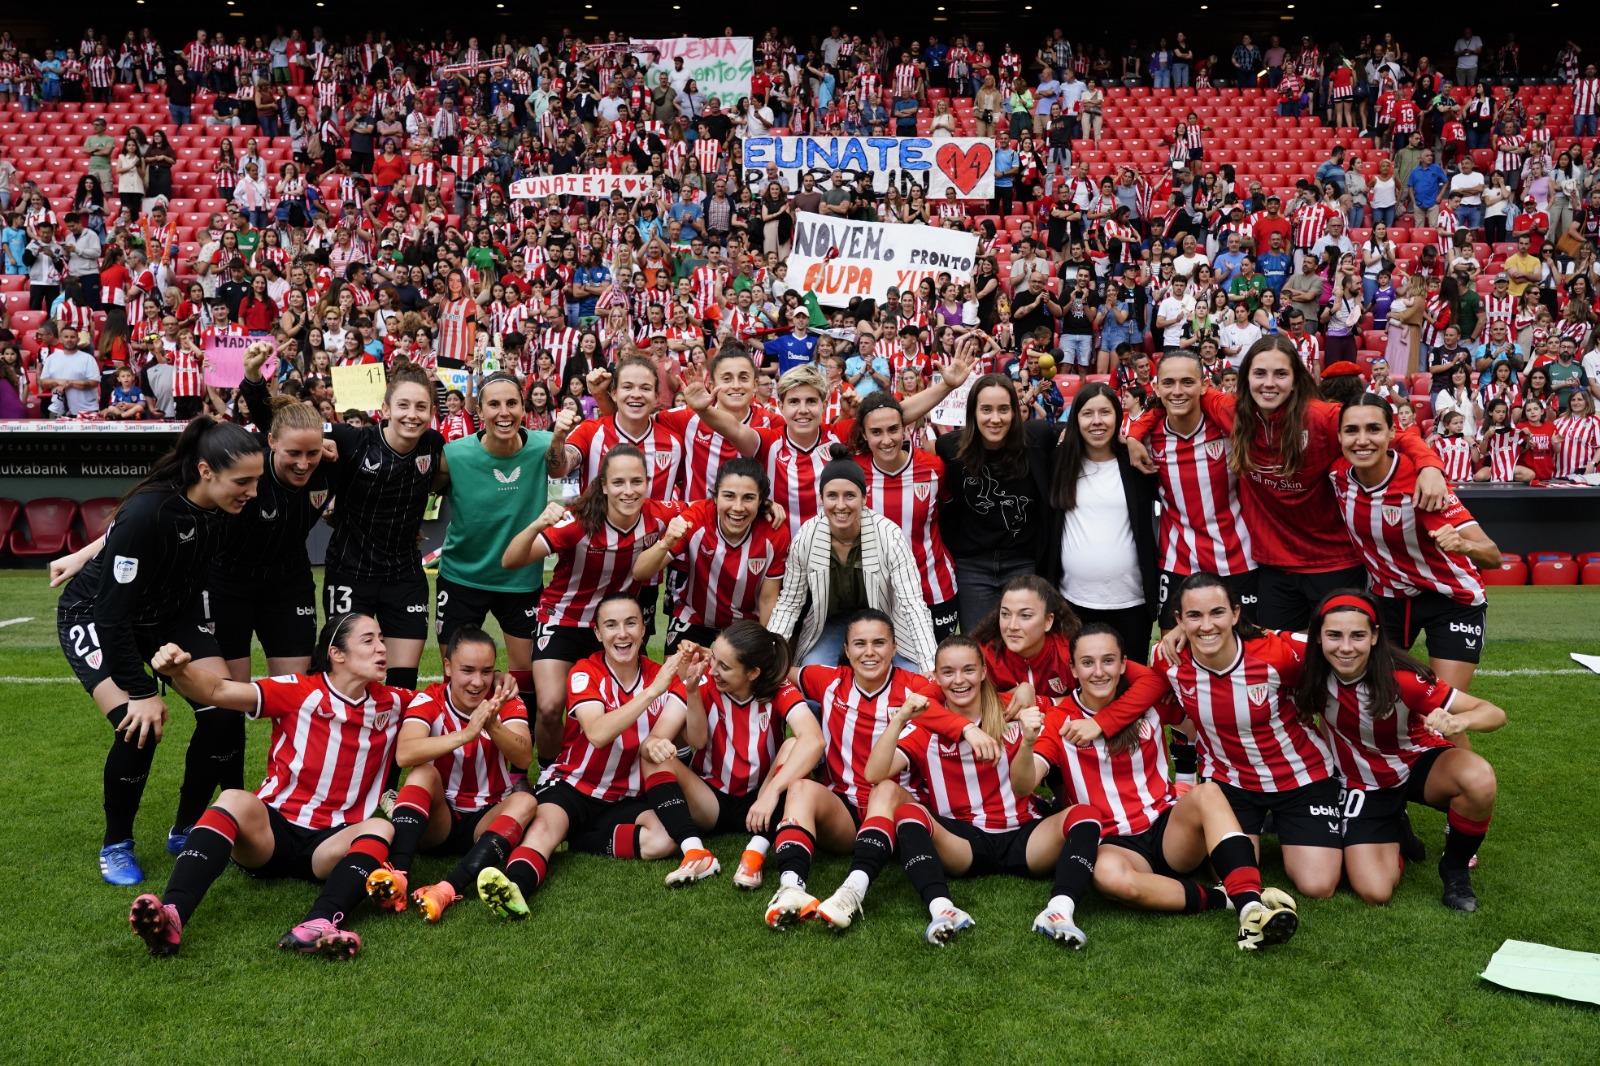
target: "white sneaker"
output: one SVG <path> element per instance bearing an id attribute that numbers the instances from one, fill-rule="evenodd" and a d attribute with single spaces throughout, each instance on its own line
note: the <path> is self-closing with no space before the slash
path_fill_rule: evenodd
<path id="1" fill-rule="evenodd" d="M 1037 915 L 1032 924 L 1032 930 L 1074 949 L 1081 949 L 1086 943 L 1086 934 L 1074 924 L 1073 914 L 1047 908 Z"/>
<path id="2" fill-rule="evenodd" d="M 936 946 L 943 946 L 953 940 L 956 934 L 972 927 L 975 923 L 974 919 L 964 911 L 953 906 L 942 910 L 929 922 L 924 935 L 927 942 Z"/>
<path id="3" fill-rule="evenodd" d="M 763 882 L 763 866 L 765 855 L 748 849 L 742 853 L 737 869 L 732 878 L 733 883 L 738 889 L 755 890 L 760 888 Z"/>
<path id="4" fill-rule="evenodd" d="M 799 922 L 811 919 L 816 913 L 819 905 L 817 899 L 800 887 L 781 886 L 768 903 L 765 913 L 765 921 L 771 928 L 780 929 Z"/>
<path id="5" fill-rule="evenodd" d="M 665 885 L 669 887 L 688 885 L 713 876 L 720 872 L 720 864 L 713 853 L 703 849 L 696 849 L 684 854 L 681 864 L 664 878 Z"/>
<path id="6" fill-rule="evenodd" d="M 1259 902 L 1248 903 L 1239 912 L 1238 948 L 1253 951 L 1288 941 L 1298 929 L 1298 917 L 1295 902 L 1286 892 L 1275 888 L 1263 888 Z"/>
<path id="7" fill-rule="evenodd" d="M 834 929 L 841 931 L 848 928 L 855 918 L 864 914 L 862 906 L 863 894 L 846 881 L 832 896 L 817 905 L 815 913 Z"/>

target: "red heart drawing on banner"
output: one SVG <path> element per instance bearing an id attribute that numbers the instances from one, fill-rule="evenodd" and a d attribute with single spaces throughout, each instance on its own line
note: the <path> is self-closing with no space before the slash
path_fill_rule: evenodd
<path id="1" fill-rule="evenodd" d="M 994 163 L 994 150 L 987 144 L 977 143 L 964 148 L 954 143 L 941 146 L 936 152 L 935 161 L 938 167 L 962 196 L 968 196 Z"/>

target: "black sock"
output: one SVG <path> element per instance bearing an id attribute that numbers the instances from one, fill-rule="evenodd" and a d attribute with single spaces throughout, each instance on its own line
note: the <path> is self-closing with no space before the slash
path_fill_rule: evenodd
<path id="1" fill-rule="evenodd" d="M 1441 869 L 1450 868 L 1466 870 L 1471 859 L 1477 852 L 1486 835 L 1490 819 L 1479 822 L 1468 819 L 1451 810 L 1447 814 L 1445 844 L 1440 863 Z"/>
<path id="2" fill-rule="evenodd" d="M 1067 812 L 1063 825 L 1064 844 L 1055 866 L 1052 896 L 1061 895 L 1072 899 L 1075 903 L 1083 899 L 1092 882 L 1101 831 L 1101 823 L 1090 808 L 1080 805 Z"/>
<path id="3" fill-rule="evenodd" d="M 1224 891 L 1236 910 L 1242 910 L 1248 903 L 1260 900 L 1261 879 L 1255 850 L 1250 838 L 1242 833 L 1231 833 L 1218 842 L 1210 854 L 1212 866 L 1222 881 Z"/>
<path id="4" fill-rule="evenodd" d="M 404 872 L 409 870 L 430 817 L 431 797 L 429 790 L 420 786 L 407 784 L 399 793 L 390 816 L 394 831 L 393 839 L 390 845 L 388 862 L 394 869 Z"/>
<path id="5" fill-rule="evenodd" d="M 916 889 L 925 904 L 949 895 L 946 873 L 934 845 L 931 833 L 926 822 L 928 815 L 919 807 L 907 804 L 896 810 L 896 830 L 897 852 L 908 879 Z"/>
<path id="6" fill-rule="evenodd" d="M 773 867 L 781 877 L 786 872 L 794 874 L 803 886 L 808 878 L 815 849 L 815 838 L 811 832 L 799 826 L 787 825 L 779 828 L 775 838 L 773 853 Z"/>
<path id="7" fill-rule="evenodd" d="M 1197 914 L 1226 907 L 1227 901 L 1226 894 L 1219 887 L 1190 880 L 1180 880 L 1185 895 L 1184 914 Z"/>
<path id="8" fill-rule="evenodd" d="M 689 810 L 683 789 L 671 772 L 661 771 L 651 775 L 646 781 L 644 798 L 651 805 L 665 829 L 675 842 L 680 844 L 687 838 L 699 835 Z"/>
<path id="9" fill-rule="evenodd" d="M 458 894 L 471 891 L 476 884 L 478 875 L 482 870 L 489 867 L 504 868 L 517 842 L 498 833 L 492 828 L 484 832 L 452 869 L 445 879 Z M 520 840 L 520 830 L 517 835 Z"/>
<path id="10" fill-rule="evenodd" d="M 218 808 L 211 808 L 202 814 L 200 823 L 190 831 L 183 850 L 178 856 L 162 898 L 163 902 L 175 906 L 183 923 L 187 922 L 212 884 L 226 869 L 237 832 L 237 825 L 230 814 Z"/>
<path id="11" fill-rule="evenodd" d="M 548 858 L 536 850 L 525 845 L 518 845 L 511 852 L 503 871 L 510 880 L 520 889 L 526 899 L 548 878 Z M 460 889 L 452 879 L 452 885 Z"/>
<path id="12" fill-rule="evenodd" d="M 196 707 L 195 712 L 195 728 L 185 755 L 185 769 L 173 825 L 180 832 L 195 824 L 219 789 L 242 788 L 242 772 L 245 741 L 244 716 L 236 712 L 212 707 Z"/>
<path id="13" fill-rule="evenodd" d="M 115 733 L 103 769 L 103 805 L 105 816 L 104 846 L 114 844 L 133 838 L 133 827 L 152 764 L 157 743 L 153 737 L 148 737 L 142 749 L 121 734 Z M 106 714 L 114 730 L 127 715 L 127 704 L 123 704 Z"/>
<path id="14" fill-rule="evenodd" d="M 388 842 L 379 836 L 364 835 L 357 838 L 324 883 L 321 893 L 303 920 L 326 919 L 339 924 L 352 914 L 356 906 L 366 895 L 366 878 L 388 858 Z"/>
<path id="15" fill-rule="evenodd" d="M 1197 750 L 1194 744 L 1181 734 L 1173 733 L 1170 746 L 1174 773 L 1192 775 L 1197 774 L 1198 768 L 1198 761 Z"/>
<path id="16" fill-rule="evenodd" d="M 852 853 L 851 873 L 860 872 L 865 875 L 869 883 L 876 878 L 889 858 L 894 852 L 894 831 L 892 822 L 887 818 L 875 816 L 866 819 L 857 834 Z"/>

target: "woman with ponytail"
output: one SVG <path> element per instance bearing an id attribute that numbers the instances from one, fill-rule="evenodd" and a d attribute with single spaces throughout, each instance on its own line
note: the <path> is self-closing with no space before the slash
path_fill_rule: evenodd
<path id="1" fill-rule="evenodd" d="M 203 590 L 208 562 L 223 540 L 226 517 L 239 514 L 255 495 L 263 469 L 262 446 L 254 435 L 235 425 L 199 418 L 187 425 L 174 447 L 121 502 L 106 533 L 104 550 L 89 560 L 65 588 L 57 607 L 59 641 L 71 667 L 116 732 L 104 771 L 105 834 L 100 856 L 101 876 L 111 884 L 134 885 L 144 878 L 134 853 L 133 824 L 168 713 L 157 684 L 144 670 L 145 659 L 164 643 L 176 641 L 197 661 L 196 670 L 225 673 Z"/>
<path id="2" fill-rule="evenodd" d="M 161 895 L 141 894 L 130 905 L 129 924 L 154 955 L 175 955 L 197 906 L 231 860 L 250 876 L 261 879 L 291 878 L 322 883 L 322 891 L 302 921 L 277 941 L 280 948 L 301 954 L 348 960 L 360 950 L 360 938 L 341 925 L 365 896 L 367 878 L 388 860 L 394 826 L 376 815 L 403 714 L 418 693 L 385 685 L 387 656 L 385 640 L 375 618 L 347 612 L 330 617 L 317 638 L 308 673 L 241 682 L 200 670 L 180 646 L 168 643 L 155 652 L 150 665 L 189 699 L 272 723 L 267 772 L 256 792 L 228 789 L 198 819 Z M 499 677 L 486 703 L 489 716 L 516 693 L 508 678 Z M 330 790 L 326 782 L 338 780 L 344 785 Z"/>

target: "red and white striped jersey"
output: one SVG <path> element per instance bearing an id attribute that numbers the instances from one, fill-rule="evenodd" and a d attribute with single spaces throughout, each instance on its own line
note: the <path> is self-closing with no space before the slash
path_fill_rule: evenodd
<path id="1" fill-rule="evenodd" d="M 1576 80 L 1573 85 L 1573 114 L 1582 116 L 1595 115 L 1600 107 L 1600 78 L 1584 77 Z"/>
<path id="2" fill-rule="evenodd" d="M 1558 437 L 1555 470 L 1556 477 L 1567 477 L 1583 474 L 1596 459 L 1596 455 L 1600 450 L 1600 416 L 1590 414 L 1579 417 L 1565 415 L 1555 420 L 1555 431 Z"/>
<path id="3" fill-rule="evenodd" d="M 1323 349 L 1319 334 L 1309 329 L 1299 334 L 1289 332 L 1284 335 L 1293 344 L 1303 363 L 1313 374 L 1320 375 L 1323 359 Z"/>
<path id="4" fill-rule="evenodd" d="M 436 355 L 441 359 L 448 358 L 464 362 L 473 354 L 476 325 L 476 303 L 472 297 L 464 296 L 456 300 L 447 300 L 440 310 L 438 320 L 438 333 L 435 346 Z"/>
<path id="5" fill-rule="evenodd" d="M 858 100 L 864 108 L 870 101 L 878 100 L 881 89 L 881 77 L 869 69 L 863 69 L 857 78 L 855 87 Z"/>
<path id="6" fill-rule="evenodd" d="M 61 327 L 71 327 L 84 337 L 86 344 L 94 335 L 94 309 L 87 305 L 78 303 L 66 298 L 56 307 L 53 318 Z"/>
<path id="7" fill-rule="evenodd" d="M 171 363 L 174 369 L 172 389 L 174 397 L 197 397 L 203 394 L 202 362 L 204 354 L 200 351 L 179 347 L 171 351 Z"/>
<path id="8" fill-rule="evenodd" d="M 1487 427 L 1482 431 L 1488 442 L 1486 452 L 1490 473 L 1490 482 L 1510 483 L 1514 480 L 1514 476 L 1521 449 L 1521 436 L 1513 426 L 1504 432 L 1498 432 Z"/>
<path id="9" fill-rule="evenodd" d="M 278 676 L 256 681 L 257 703 L 249 717 L 268 717 L 272 722 L 266 772 L 256 795 L 294 824 L 311 830 L 358 823 L 376 813 L 404 707 L 416 693 L 372 682 L 356 699 L 334 690 L 325 674 Z"/>
<path id="10" fill-rule="evenodd" d="M 582 464 L 578 472 L 581 487 L 585 487 L 598 474 L 604 455 L 619 443 L 633 444 L 644 453 L 651 480 L 650 498 L 665 501 L 678 499 L 684 451 L 682 438 L 653 417 L 646 434 L 636 439 L 616 424 L 614 414 L 595 420 L 585 421 L 575 428 L 566 441 L 568 447 L 576 449 L 582 455 Z"/>
<path id="11" fill-rule="evenodd" d="M 569 326 L 564 325 L 554 328 L 547 328 L 540 333 L 537 345 L 551 352 L 554 359 L 558 378 L 562 381 L 566 380 L 567 366 L 577 351 L 579 341 L 582 335 L 580 331 Z"/>
<path id="12" fill-rule="evenodd" d="M 904 63 L 895 65 L 893 73 L 893 92 L 896 97 L 914 97 L 919 76 L 917 65 L 910 63 Z"/>
<path id="13" fill-rule="evenodd" d="M 905 535 L 920 570 L 925 602 L 931 606 L 946 602 L 956 595 L 956 579 L 953 561 L 943 541 L 938 520 L 938 496 L 945 465 L 937 455 L 919 449 L 910 451 L 899 471 L 884 474 L 869 456 L 856 456 L 856 462 L 862 467 L 867 484 L 866 506 L 897 524 Z"/>
<path id="14" fill-rule="evenodd" d="M 603 802 L 613 802 L 642 793 L 642 774 L 637 750 L 665 711 L 683 705 L 683 687 L 675 677 L 669 690 L 652 702 L 643 714 L 603 749 L 591 744 L 573 711 L 586 704 L 598 704 L 607 713 L 614 713 L 647 689 L 663 666 L 647 658 L 640 657 L 638 674 L 631 686 L 622 682 L 610 668 L 602 651 L 579 662 L 568 676 L 565 725 L 562 748 L 557 760 L 545 769 L 539 780 L 540 785 L 562 780 L 585 795 Z"/>
<path id="15" fill-rule="evenodd" d="M 824 750 L 825 783 L 860 812 L 865 812 L 872 785 L 866 779 L 865 768 L 872 749 L 888 724 L 894 710 L 903 704 L 908 694 L 917 692 L 942 709 L 942 694 L 935 684 L 923 677 L 895 666 L 881 688 L 869 693 L 857 686 L 851 666 L 815 666 L 802 667 L 798 685 L 807 700 L 820 705 Z"/>
<path id="16" fill-rule="evenodd" d="M 108 88 L 112 86 L 115 75 L 115 69 L 114 60 L 108 55 L 91 55 L 88 61 L 88 70 L 90 86 L 94 88 Z"/>
<path id="17" fill-rule="evenodd" d="M 1206 571 L 1227 577 L 1254 569 L 1249 531 L 1243 518 L 1235 473 L 1230 469 L 1231 443 L 1228 431 L 1202 415 L 1199 425 L 1188 437 L 1177 432 L 1163 419 L 1155 425 L 1145 442 L 1159 477 L 1161 506 L 1158 534 L 1161 570 L 1180 575 Z"/>
<path id="18" fill-rule="evenodd" d="M 451 414 L 444 414 L 437 419 L 437 428 L 447 443 L 471 435 L 475 432 L 472 416 L 464 411 Z"/>
<path id="19" fill-rule="evenodd" d="M 722 166 L 723 148 L 721 143 L 710 137 L 698 138 L 694 143 L 693 151 L 702 173 L 709 176 L 718 172 Z"/>
<path id="20" fill-rule="evenodd" d="M 437 758 L 431 763 L 442 779 L 446 802 L 455 812 L 473 812 L 493 806 L 505 798 L 512 786 L 511 768 L 488 734 L 483 733 L 458 749 Z M 455 708 L 447 683 L 437 681 L 426 689 L 404 710 L 403 721 L 419 721 L 427 726 L 431 737 L 439 737 L 465 729 L 471 714 Z M 528 710 L 519 698 L 514 697 L 501 706 L 496 716 L 503 723 L 520 722 L 524 732 L 528 727 Z"/>
<path id="21" fill-rule="evenodd" d="M 490 307 L 491 333 L 502 338 L 509 332 L 521 332 L 533 309 L 528 303 L 521 303 L 511 305 L 497 300 Z"/>
<path id="22" fill-rule="evenodd" d="M 1516 306 L 1516 299 L 1508 294 L 1502 297 L 1496 296 L 1492 291 L 1482 297 L 1482 312 L 1486 330 L 1497 321 L 1504 322 L 1508 329 L 1508 336 L 1514 336 L 1513 328 Z"/>
<path id="23" fill-rule="evenodd" d="M 695 411 L 685 406 L 658 413 L 655 420 L 677 434 L 684 444 L 684 461 L 682 499 L 707 499 L 713 497 L 717 472 L 722 464 L 740 456 L 737 448 L 703 421 Z M 753 405 L 744 420 L 744 425 L 758 431 L 770 427 L 783 428 L 782 418 Z"/>
<path id="24" fill-rule="evenodd" d="M 1227 669 L 1216 672 L 1195 662 L 1191 649 L 1185 648 L 1174 663 L 1156 648 L 1153 664 L 1166 678 L 1185 716 L 1197 725 L 1201 776 L 1253 792 L 1280 792 L 1308 785 L 1333 776 L 1333 762 L 1322 742 L 1301 717 L 1292 697 L 1307 653 L 1303 635 L 1268 631 L 1262 636 L 1240 641 L 1237 657 Z"/>
<path id="25" fill-rule="evenodd" d="M 1328 221 L 1338 215 L 1337 210 L 1325 202 L 1319 201 L 1305 204 L 1295 210 L 1291 217 L 1293 225 L 1293 243 L 1296 248 L 1312 248 L 1320 238 L 1325 235 Z"/>
<path id="26" fill-rule="evenodd" d="M 787 527 L 775 527 L 764 515 L 756 520 L 738 544 L 728 541 L 719 528 L 714 500 L 703 500 L 689 504 L 681 514 L 692 528 L 674 549 L 675 567 L 688 572 L 675 615 L 681 622 L 721 629 L 740 619 L 760 619 L 759 596 L 764 581 L 782 579 L 791 539 Z"/>
<path id="27" fill-rule="evenodd" d="M 1472 445 L 1462 434 L 1451 435 L 1437 434 L 1430 442 L 1433 449 L 1444 465 L 1445 478 L 1453 484 L 1470 480 L 1473 472 Z"/>
<path id="28" fill-rule="evenodd" d="M 825 427 L 819 434 L 817 442 L 808 448 L 797 445 L 789 436 L 785 425 L 758 430 L 762 443 L 756 458 L 763 464 L 769 480 L 771 498 L 785 509 L 788 533 L 792 541 L 803 523 L 816 515 L 819 506 L 816 479 L 829 460 L 829 448 L 834 443 L 844 443 L 844 437 L 833 427 Z"/>
<path id="29" fill-rule="evenodd" d="M 1413 762 L 1429 749 L 1451 746 L 1448 740 L 1423 726 L 1426 718 L 1433 710 L 1450 708 L 1456 691 L 1444 681 L 1427 679 L 1410 670 L 1394 670 L 1400 698 L 1383 718 L 1376 715 L 1371 705 L 1371 690 L 1364 677 L 1353 684 L 1347 684 L 1331 671 L 1327 680 L 1327 696 L 1319 726 L 1348 787 L 1364 789 L 1395 788 L 1408 782 Z"/>
<path id="30" fill-rule="evenodd" d="M 1440 203 L 1437 210 L 1436 231 L 1436 241 L 1440 257 L 1448 259 L 1452 250 L 1454 233 L 1460 228 L 1454 211 L 1445 203 Z"/>
<path id="31" fill-rule="evenodd" d="M 1389 474 L 1376 486 L 1369 489 L 1357 481 L 1347 460 L 1340 458 L 1330 473 L 1338 506 L 1353 541 L 1361 552 L 1369 573 L 1371 591 L 1376 595 L 1395 598 L 1415 596 L 1424 591 L 1438 593 L 1464 605 L 1485 603 L 1483 583 L 1476 565 L 1465 556 L 1441 551 L 1431 534 L 1441 528 L 1474 526 L 1477 521 L 1454 494 L 1447 495 L 1442 509 L 1430 513 L 1415 507 L 1416 466 L 1408 457 L 1395 452 Z"/>
<path id="32" fill-rule="evenodd" d="M 1115 738 L 1104 736 L 1081 748 L 1064 742 L 1059 732 L 1068 721 L 1092 719 L 1095 714 L 1083 705 L 1076 691 L 1047 711 L 1044 727 L 1035 745 L 1035 755 L 1061 772 L 1063 783 L 1072 801 L 1092 806 L 1102 818 L 1102 837 L 1138 835 L 1152 827 L 1161 814 L 1176 802 L 1168 775 L 1163 724 L 1175 724 L 1185 717 L 1169 696 L 1143 712 L 1129 728 L 1135 729 L 1136 742 L 1123 751 L 1112 751 L 1107 743 Z"/>
<path id="33" fill-rule="evenodd" d="M 631 574 L 637 556 L 659 539 L 669 520 L 679 512 L 681 506 L 646 499 L 640 516 L 629 530 L 619 530 L 606 521 L 592 534 L 571 514 L 539 535 L 558 562 L 541 595 L 537 616 L 541 627 L 554 625 L 580 627 L 591 626 L 599 602 L 611 594 L 629 592 L 638 586 Z"/>
<path id="34" fill-rule="evenodd" d="M 1493 140 L 1496 151 L 1495 168 L 1509 174 L 1519 174 L 1522 168 L 1522 157 L 1518 150 L 1526 146 L 1527 138 L 1520 133 L 1499 135 Z"/>
<path id="35" fill-rule="evenodd" d="M 784 725 L 797 713 L 811 715 L 798 688 L 787 682 L 782 683 L 772 700 L 751 699 L 741 702 L 720 691 L 708 677 L 699 683 L 698 691 L 707 716 L 708 736 L 706 745 L 695 754 L 691 763 L 693 769 L 711 788 L 730 796 L 745 796 L 757 791 L 774 768 L 775 759 L 784 736 Z"/>
<path id="36" fill-rule="evenodd" d="M 1009 767 L 1021 743 L 1021 726 L 1015 722 L 1008 723 L 1003 738 L 1004 758 L 996 762 L 978 762 L 968 740 L 947 741 L 914 720 L 905 727 L 896 746 L 908 762 L 911 791 L 937 815 L 963 822 L 987 833 L 1010 832 L 1040 817 L 1033 795 L 1018 795 L 1012 786 Z"/>

